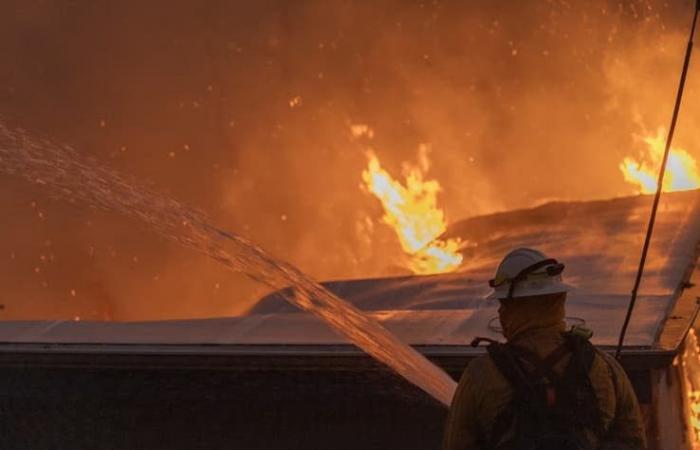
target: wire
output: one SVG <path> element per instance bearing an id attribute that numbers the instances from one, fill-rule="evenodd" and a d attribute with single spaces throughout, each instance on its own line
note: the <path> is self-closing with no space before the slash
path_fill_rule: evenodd
<path id="1" fill-rule="evenodd" d="M 654 226 L 657 211 L 662 191 L 663 181 L 669 154 L 675 130 L 683 93 L 692 50 L 698 14 L 700 10 L 700 0 L 697 0 L 689 38 L 682 70 L 670 127 L 666 141 L 664 154 L 657 182 L 657 187 L 653 202 L 650 216 L 645 239 L 641 255 L 639 266 L 626 315 L 620 334 L 617 347 L 614 358 L 619 359 L 624 340 L 635 304 L 642 277 Z"/>

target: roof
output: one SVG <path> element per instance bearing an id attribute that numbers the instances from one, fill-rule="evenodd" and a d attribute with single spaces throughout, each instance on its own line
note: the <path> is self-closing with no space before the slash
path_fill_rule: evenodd
<path id="1" fill-rule="evenodd" d="M 483 298 L 488 291 L 486 281 L 503 254 L 515 247 L 526 246 L 538 248 L 566 263 L 566 279 L 579 287 L 568 299 L 567 315 L 572 323 L 584 323 L 594 331 L 594 343 L 601 346 L 615 346 L 627 306 L 643 240 L 651 201 L 650 197 L 640 196 L 600 201 L 551 203 L 535 208 L 476 217 L 455 224 L 446 233 L 452 237 L 457 236 L 467 243 L 463 268 L 454 274 L 337 281 L 324 283 L 327 288 L 371 315 L 409 344 L 431 346 L 456 346 L 468 344 L 474 336 L 498 337 L 496 304 Z M 284 300 L 284 292 L 277 292 L 262 298 L 246 316 L 214 319 L 121 323 L 115 322 L 21 321 L 0 323 L 0 342 L 117 345 L 343 345 L 349 342 L 314 316 L 299 311 Z M 627 349 L 659 349 L 664 327 L 673 308 L 677 308 L 695 265 L 700 234 L 700 193 L 695 191 L 664 195 L 659 213 L 644 280 L 626 341 Z M 688 326 L 696 307 L 686 305 L 680 322 L 673 322 L 678 335 Z"/>

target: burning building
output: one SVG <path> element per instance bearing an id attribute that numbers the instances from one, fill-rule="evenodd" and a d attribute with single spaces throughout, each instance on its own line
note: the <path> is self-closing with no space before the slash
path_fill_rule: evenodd
<path id="1" fill-rule="evenodd" d="M 323 322 L 289 304 L 284 298 L 295 294 L 291 291 L 265 295 L 243 317 L 149 322 L 14 321 L 0 323 L 0 375 L 6 390 L 2 398 L 7 442 L 15 446 L 45 447 L 56 438 L 83 448 L 119 447 L 124 448 L 213 448 L 234 442 L 244 448 L 439 448 L 445 407 L 373 360 Z M 468 243 L 458 273 L 327 282 L 324 286 L 378 321 L 456 378 L 470 359 L 484 352 L 467 345 L 476 336 L 498 338 L 496 305 L 483 298 L 488 289 L 486 282 L 501 255 L 516 244 L 538 247 L 566 261 L 569 280 L 578 286 L 568 300 L 567 321 L 594 329 L 593 341 L 600 349 L 614 350 L 629 298 L 628 291 L 636 269 L 636 253 L 643 236 L 649 197 L 641 196 L 589 202 L 553 202 L 534 208 L 476 217 L 451 225 L 442 237 Z M 629 329 L 621 360 L 642 403 L 652 449 L 690 449 L 695 444 L 697 371 L 694 346 L 683 357 L 683 342 L 697 312 L 695 267 L 700 236 L 700 198 L 697 191 L 671 193 L 664 197 L 643 289 Z"/>
<path id="2" fill-rule="evenodd" d="M 467 346 L 474 336 L 499 337 L 495 306 L 482 298 L 499 257 L 514 246 L 537 246 L 567 263 L 567 277 L 579 288 L 569 298 L 568 322 L 593 328 L 595 345 L 612 352 L 621 326 L 648 215 L 649 197 L 629 195 L 653 192 L 665 134 L 647 130 L 666 120 L 667 87 L 675 82 L 676 70 L 639 74 L 675 63 L 687 12 L 679 5 L 653 1 L 549 2 L 376 2 L 312 1 L 299 8 L 284 0 L 259 3 L 170 1 L 106 7 L 100 2 L 17 1 L 0 20 L 3 29 L 0 114 L 20 123 L 76 145 L 75 161 L 95 159 L 154 183 L 314 274 L 328 290 L 358 308 L 454 377 L 482 350 Z M 292 288 L 261 295 L 259 286 L 142 231 L 135 219 L 149 219 L 147 207 L 125 219 L 116 211 L 66 206 L 52 197 L 59 192 L 77 207 L 81 203 L 58 188 L 46 193 L 47 180 L 16 170 L 0 158 L 3 206 L 0 317 L 0 448 L 211 448 L 439 448 L 445 407 L 370 357 L 324 322 L 292 305 L 299 292 Z M 691 151 L 673 149 L 644 283 L 621 356 L 642 404 L 653 449 L 693 448 L 699 441 L 700 366 L 691 326 L 697 310 L 698 191 L 700 180 Z M 679 137 L 684 146 L 699 148 L 693 130 Z M 20 148 L 8 146 L 0 135 L 0 157 Z M 697 102 L 688 102 L 688 116 L 693 118 Z"/>

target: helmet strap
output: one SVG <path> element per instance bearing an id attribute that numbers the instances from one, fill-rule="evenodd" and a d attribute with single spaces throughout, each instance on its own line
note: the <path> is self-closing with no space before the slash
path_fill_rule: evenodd
<path id="1" fill-rule="evenodd" d="M 528 275 L 545 266 L 556 266 L 556 270 L 552 271 L 546 271 L 552 276 L 562 272 L 565 265 L 558 263 L 557 260 L 550 258 L 538 262 L 526 267 L 522 270 L 514 277 L 512 279 L 508 291 L 507 299 L 509 300 L 513 298 L 514 291 L 516 284 L 526 279 Z"/>

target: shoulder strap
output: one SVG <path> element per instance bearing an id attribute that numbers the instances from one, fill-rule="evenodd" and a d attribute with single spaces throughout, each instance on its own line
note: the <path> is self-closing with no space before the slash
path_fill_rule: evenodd
<path id="1" fill-rule="evenodd" d="M 526 374 L 518 362 L 516 357 L 508 344 L 494 343 L 486 347 L 489 355 L 499 371 L 506 379 L 514 389 L 527 387 L 528 379 Z"/>
<path id="2" fill-rule="evenodd" d="M 514 388 L 524 387 L 534 382 L 546 380 L 551 383 L 559 382 L 560 377 L 554 370 L 554 366 L 567 354 L 571 352 L 571 348 L 565 343 L 561 345 L 544 358 L 541 358 L 533 352 L 520 346 L 508 344 L 493 343 L 486 348 L 489 354 L 498 369 L 502 374 Z M 527 364 L 527 371 L 523 363 Z"/>
<path id="3" fill-rule="evenodd" d="M 534 394 L 534 390 L 525 373 L 513 354 L 508 344 L 493 343 L 486 348 L 489 355 L 498 370 L 504 377 L 510 385 L 513 390 L 514 397 L 519 393 Z M 513 428 L 516 424 L 518 413 L 512 404 L 514 400 L 511 400 L 511 405 L 499 412 L 496 416 L 489 436 L 486 436 L 486 446 L 483 448 L 494 449 L 504 449 L 501 440 L 509 433 L 514 433 Z M 508 441 L 508 445 L 512 444 Z"/>
<path id="4" fill-rule="evenodd" d="M 572 331 L 570 332 L 563 333 L 566 345 L 568 346 L 574 356 L 577 363 L 582 363 L 581 367 L 589 371 L 591 367 L 595 356 L 595 349 L 589 340 L 589 338 L 581 335 Z"/>
<path id="5" fill-rule="evenodd" d="M 571 403 L 570 407 L 578 409 L 577 418 L 582 424 L 588 427 L 600 438 L 604 437 L 605 432 L 598 402 L 589 374 L 595 358 L 596 350 L 587 337 L 570 332 L 564 334 L 566 344 L 571 348 L 572 356 L 562 376 L 563 383 L 558 387 Z"/>
<path id="6" fill-rule="evenodd" d="M 553 383 L 559 380 L 560 376 L 555 372 L 554 367 L 566 354 L 570 353 L 570 349 L 566 344 L 562 344 L 544 358 L 541 358 L 533 352 L 521 347 L 513 347 L 513 350 L 517 357 L 526 362 L 531 368 L 531 378 L 538 380 L 547 379 L 545 380 Z"/>
<path id="7" fill-rule="evenodd" d="M 554 430 L 555 439 L 563 438 L 582 443 L 588 439 L 581 433 L 587 429 L 602 439 L 605 433 L 596 395 L 589 374 L 595 358 L 596 350 L 587 337 L 572 333 L 563 333 L 564 343 L 544 358 L 540 358 L 532 351 L 510 344 L 492 344 L 487 349 L 491 359 L 513 389 L 513 398 L 510 406 L 498 413 L 487 441 L 491 448 L 521 450 L 541 442 L 544 430 Z M 560 375 L 553 370 L 556 364 L 568 353 L 571 357 Z M 503 437 L 515 433 L 514 437 L 504 442 Z"/>
<path id="8" fill-rule="evenodd" d="M 544 359 L 539 358 L 536 354 L 524 348 L 510 344 L 495 343 L 487 347 L 488 353 L 499 371 L 512 387 L 513 395 L 510 405 L 497 414 L 487 441 L 489 445 L 485 448 L 504 450 L 527 450 L 535 447 L 542 438 L 540 433 L 547 428 L 548 415 L 553 401 L 549 395 L 560 378 L 552 368 L 569 351 L 565 344 L 559 347 Z M 503 442 L 505 436 L 512 437 Z"/>

